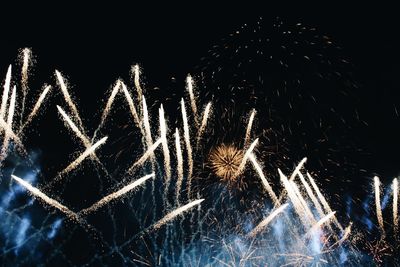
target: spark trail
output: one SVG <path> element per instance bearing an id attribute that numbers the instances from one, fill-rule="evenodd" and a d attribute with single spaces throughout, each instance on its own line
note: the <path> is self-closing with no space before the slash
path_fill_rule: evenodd
<path id="1" fill-rule="evenodd" d="M 8 97 L 10 88 L 11 78 L 11 71 L 12 67 L 10 64 L 7 72 L 3 91 L 1 104 L 0 109 L 0 118 L 4 120 L 5 116 L 6 109 L 7 105 Z"/>
<path id="2" fill-rule="evenodd" d="M 155 173 L 152 173 L 142 177 L 135 181 L 125 186 L 119 190 L 108 195 L 104 197 L 100 200 L 91 206 L 87 208 L 80 211 L 79 213 L 81 213 L 87 215 L 97 210 L 113 200 L 124 196 L 128 193 L 144 183 L 147 180 L 155 177 Z"/>
<path id="3" fill-rule="evenodd" d="M 149 156 L 151 157 L 152 165 L 154 165 L 154 155 L 152 151 L 150 149 L 153 145 L 153 141 L 152 137 L 150 124 L 149 120 L 149 116 L 146 101 L 144 96 L 142 97 L 143 113 L 143 121 L 145 133 L 145 138 L 148 149 L 148 151 L 151 151 Z"/>
<path id="4" fill-rule="evenodd" d="M 198 148 L 200 141 L 207 124 L 208 119 L 210 115 L 211 109 L 211 102 L 209 102 L 206 106 L 204 110 L 203 115 L 202 121 L 198 132 L 197 139 L 196 147 Z"/>
<path id="5" fill-rule="evenodd" d="M 153 155 L 156 148 L 162 143 L 162 139 L 160 138 L 153 144 L 152 144 L 142 156 L 142 157 L 137 160 L 128 170 L 128 172 L 132 172 L 137 166 L 141 166 L 147 159 Z"/>
<path id="6" fill-rule="evenodd" d="M 156 230 L 158 229 L 165 224 L 172 220 L 179 215 L 185 212 L 191 208 L 199 204 L 205 200 L 203 199 L 197 199 L 199 200 L 195 200 L 185 205 L 174 210 L 166 215 L 156 223 L 152 226 L 149 228 L 152 229 Z"/>
<path id="7" fill-rule="evenodd" d="M 197 113 L 197 108 L 195 96 L 193 90 L 193 80 L 190 74 L 187 77 L 186 81 L 187 85 L 187 89 L 189 94 L 190 101 L 193 114 L 194 119 L 197 127 L 198 124 Z"/>
<path id="8" fill-rule="evenodd" d="M 241 173 L 244 169 L 247 162 L 247 161 L 252 153 L 255 147 L 258 143 L 258 140 L 260 139 L 256 138 L 246 151 L 242 160 L 236 172 L 235 176 L 237 176 L 241 174 Z"/>
<path id="9" fill-rule="evenodd" d="M 11 97 L 10 102 L 7 119 L 7 124 L 11 129 L 12 131 L 14 114 L 15 109 L 16 97 L 16 86 L 14 86 L 13 89 Z M 0 161 L 1 161 L 6 157 L 8 149 L 10 137 L 7 131 L 6 130 L 4 137 L 3 144 Z"/>
<path id="10" fill-rule="evenodd" d="M 286 203 L 277 208 L 269 215 L 258 224 L 248 235 L 250 237 L 254 237 L 266 227 L 278 214 L 282 212 L 287 208 L 289 204 Z"/>
<path id="11" fill-rule="evenodd" d="M 21 75 L 21 79 L 22 95 L 23 93 L 22 99 L 20 127 L 22 127 L 22 122 L 24 114 L 26 98 L 28 91 L 29 65 L 32 51 L 28 48 L 24 48 L 22 52 L 22 62 Z"/>
<path id="12" fill-rule="evenodd" d="M 47 87 L 46 85 L 39 97 L 34 106 L 32 110 L 28 116 L 25 122 L 19 131 L 20 134 L 23 130 L 32 120 L 37 114 L 41 106 L 47 95 L 52 87 L 49 84 Z"/>
<path id="13" fill-rule="evenodd" d="M 256 111 L 257 110 L 253 109 L 249 118 L 248 123 L 246 130 L 245 138 L 244 142 L 244 146 L 247 147 L 249 143 L 251 134 L 252 127 L 256 112 Z"/>
<path id="14" fill-rule="evenodd" d="M 192 153 L 192 149 L 190 141 L 190 136 L 188 122 L 185 105 L 183 98 L 181 100 L 181 107 L 182 117 L 184 129 L 184 139 L 186 147 L 188 159 L 188 166 L 189 164 L 187 177 L 188 181 L 188 196 L 190 196 L 191 190 L 191 183 L 193 168 L 194 163 L 193 162 Z"/>
<path id="15" fill-rule="evenodd" d="M 22 179 L 12 174 L 12 178 L 25 188 L 34 196 L 42 200 L 49 205 L 54 207 L 64 213 L 69 217 L 78 221 L 79 221 L 79 218 L 76 213 L 75 213 L 68 208 L 57 201 L 49 197 L 38 189 L 38 188 L 34 187 L 30 184 Z"/>
<path id="16" fill-rule="evenodd" d="M 384 224 L 382 212 L 380 196 L 380 181 L 379 177 L 375 176 L 374 179 L 374 187 L 375 199 L 376 213 L 379 226 L 382 233 L 383 236 L 385 232 L 384 228 Z"/>
<path id="17" fill-rule="evenodd" d="M 179 131 L 177 127 L 176 129 L 175 134 L 175 144 L 177 160 L 177 173 L 178 175 L 176 185 L 176 199 L 178 204 L 179 204 L 179 200 L 180 192 L 182 186 L 183 180 L 183 159 L 180 141 Z"/>
<path id="18" fill-rule="evenodd" d="M 337 211 L 332 211 L 334 212 L 331 212 L 319 220 L 319 221 L 315 223 L 309 231 L 308 234 L 310 234 L 310 235 L 314 233 L 321 227 L 325 224 L 331 219 L 333 218 L 336 212 Z"/>
<path id="19" fill-rule="evenodd" d="M 140 84 L 140 69 L 139 65 L 134 65 L 132 69 L 132 70 L 134 77 L 134 81 L 135 87 L 137 91 L 138 97 L 139 106 L 141 106 L 142 103 L 141 103 L 143 95 L 143 91 Z"/>
<path id="20" fill-rule="evenodd" d="M 168 149 L 167 131 L 167 127 L 165 119 L 164 110 L 162 104 L 159 110 L 160 136 L 160 137 L 162 144 L 164 159 L 164 166 L 166 177 L 167 183 L 168 183 L 171 176 L 170 156 L 169 147 Z"/>
<path id="21" fill-rule="evenodd" d="M 100 123 L 97 129 L 100 129 L 103 125 L 105 121 L 108 116 L 111 109 L 112 105 L 119 90 L 121 86 L 121 81 L 119 80 L 117 80 L 114 86 L 109 98 L 108 99 L 105 107 L 102 114 Z"/>
<path id="22" fill-rule="evenodd" d="M 398 179 L 394 177 L 392 185 L 393 195 L 393 217 L 394 233 L 397 238 L 398 229 L 398 225 L 399 221 L 398 216 L 398 200 L 399 188 Z"/>

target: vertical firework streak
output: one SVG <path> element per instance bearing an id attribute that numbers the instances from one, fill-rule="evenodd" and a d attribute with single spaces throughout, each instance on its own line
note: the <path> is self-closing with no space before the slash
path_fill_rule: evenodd
<path id="1" fill-rule="evenodd" d="M 13 66 L 9 65 L 6 76 L 2 97 L 0 109 L 0 118 L 4 120 L 5 119 L 5 115 L 7 104 L 10 87 L 11 79 L 11 71 L 12 67 Z"/>
<path id="2" fill-rule="evenodd" d="M 206 106 L 204 110 L 202 119 L 200 127 L 198 132 L 197 139 L 196 147 L 198 148 L 202 135 L 206 127 L 208 119 L 210 115 L 211 109 L 211 102 L 209 102 Z"/>
<path id="3" fill-rule="evenodd" d="M 129 108 L 134 121 L 141 131 L 143 136 L 145 135 L 141 124 L 140 121 L 137 111 L 132 98 L 124 82 L 121 81 L 121 87 L 125 96 L 125 98 L 128 103 Z"/>
<path id="4" fill-rule="evenodd" d="M 399 221 L 398 216 L 398 196 L 399 186 L 397 178 L 394 178 L 393 181 L 392 185 L 393 195 L 393 217 L 394 233 L 397 239 L 398 229 L 398 225 Z"/>
<path id="5" fill-rule="evenodd" d="M 299 172 L 298 175 L 308 195 L 315 207 L 319 215 L 319 216 L 323 217 L 324 215 L 324 213 L 320 204 L 317 198 L 313 192 L 311 188 L 301 172 Z"/>
<path id="6" fill-rule="evenodd" d="M 190 199 L 191 187 L 191 180 L 192 178 L 193 166 L 192 149 L 190 141 L 190 135 L 189 131 L 188 120 L 185 105 L 183 97 L 181 100 L 181 107 L 182 117 L 184 129 L 184 139 L 186 147 L 188 159 L 188 166 L 189 164 L 187 177 L 188 181 L 188 196 Z"/>
<path id="7" fill-rule="evenodd" d="M 143 121 L 145 133 L 146 134 L 145 137 L 146 143 L 148 148 L 152 147 L 153 143 L 150 124 L 149 119 L 150 121 L 149 116 L 146 101 L 144 96 L 142 97 L 143 111 Z M 151 151 L 151 154 L 149 155 L 151 159 L 153 168 L 154 170 L 154 155 Z"/>
<path id="8" fill-rule="evenodd" d="M 177 127 L 176 129 L 175 134 L 175 144 L 177 160 L 177 173 L 178 175 L 176 185 L 176 202 L 179 204 L 180 191 L 182 186 L 183 180 L 183 159 L 180 141 L 179 131 Z"/>
<path id="9" fill-rule="evenodd" d="M 142 103 L 143 91 L 140 84 L 140 68 L 137 64 L 132 67 L 132 71 L 134 76 L 134 81 L 135 87 L 137 91 L 138 96 L 137 97 L 139 104 L 140 107 Z"/>
<path id="10" fill-rule="evenodd" d="M 286 203 L 277 208 L 269 215 L 258 224 L 248 235 L 250 237 L 254 237 L 266 227 L 278 214 L 282 212 L 287 208 L 289 204 Z"/>
<path id="11" fill-rule="evenodd" d="M 382 212 L 380 196 L 380 182 L 379 177 L 375 176 L 374 179 L 374 187 L 375 199 L 376 213 L 379 226 L 382 233 L 383 236 L 385 234 L 383 217 Z"/>
<path id="12" fill-rule="evenodd" d="M 187 77 L 186 81 L 187 87 L 186 85 L 189 95 L 190 101 L 193 114 L 194 119 L 196 124 L 196 126 L 198 126 L 197 109 L 196 101 L 195 96 L 193 90 L 193 80 L 190 74 Z"/>
<path id="13" fill-rule="evenodd" d="M 109 98 L 108 99 L 105 107 L 102 114 L 100 123 L 98 127 L 97 128 L 96 133 L 102 127 L 105 121 L 108 116 L 111 109 L 112 105 L 119 90 L 121 85 L 121 81 L 119 80 L 117 80 L 114 86 Z M 95 136 L 94 137 L 95 139 Z"/>
<path id="14" fill-rule="evenodd" d="M 22 95 L 23 93 L 22 99 L 20 123 L 20 128 L 22 127 L 22 123 L 24 115 L 25 108 L 26 98 L 28 91 L 28 82 L 29 74 L 28 76 L 30 58 L 31 56 L 31 51 L 29 48 L 25 48 L 22 52 L 22 58 L 23 60 L 21 72 L 21 79 Z"/>
<path id="15" fill-rule="evenodd" d="M 128 170 L 129 173 L 133 171 L 136 167 L 143 165 L 145 161 L 153 155 L 156 148 L 162 143 L 162 139 L 160 137 L 155 143 L 151 145 L 143 155 L 131 166 Z"/>
<path id="16" fill-rule="evenodd" d="M 315 223 L 316 221 L 307 203 L 303 197 L 295 181 L 289 181 L 290 184 L 300 203 L 305 214 L 307 219 L 312 223 Z"/>
<path id="17" fill-rule="evenodd" d="M 165 119 L 164 110 L 162 104 L 159 110 L 159 117 L 160 137 L 162 144 L 164 160 L 164 168 L 166 176 L 167 184 L 166 188 L 168 187 L 170 176 L 171 178 L 171 176 L 170 155 L 167 138 L 167 127 Z"/>
<path id="18" fill-rule="evenodd" d="M 256 112 L 256 111 L 257 110 L 253 109 L 249 118 L 245 136 L 244 145 L 246 147 L 248 146 L 251 134 L 252 127 Z"/>
<path id="19" fill-rule="evenodd" d="M 119 190 L 108 195 L 104 197 L 100 200 L 91 206 L 87 208 L 80 211 L 79 213 L 80 213 L 87 215 L 95 211 L 102 207 L 111 201 L 118 198 L 122 197 L 128 193 L 144 183 L 147 179 L 154 178 L 154 173 L 147 175 L 125 186 Z"/>
<path id="20" fill-rule="evenodd" d="M 258 139 L 259 141 L 258 137 L 249 147 L 246 151 L 242 160 L 236 172 L 235 176 L 237 176 L 241 174 L 241 173 L 244 169 L 247 162 L 247 161 L 251 155 L 255 147 L 258 143 Z"/>
<path id="21" fill-rule="evenodd" d="M 77 120 L 78 124 L 81 128 L 83 131 L 83 124 L 81 118 L 80 118 L 78 110 L 76 106 L 72 100 L 70 95 L 69 93 L 63 77 L 59 71 L 57 70 L 56 69 L 55 73 L 61 90 L 65 100 L 70 108 L 73 114 L 75 119 Z"/>
<path id="22" fill-rule="evenodd" d="M 13 87 L 13 88 L 9 106 L 7 121 L 7 124 L 10 128 L 12 130 L 14 114 L 15 109 L 16 97 L 16 86 Z M 6 131 L 4 136 L 3 145 L 1 152 L 0 161 L 2 161 L 6 156 L 8 149 L 10 137 L 7 131 Z"/>
<path id="23" fill-rule="evenodd" d="M 40 108 L 48 93 L 52 87 L 49 84 L 47 87 L 46 85 L 39 97 L 34 106 L 32 110 L 28 116 L 26 120 L 21 127 L 19 131 L 19 133 L 21 133 L 25 127 L 29 124 L 36 115 L 38 112 Z"/>

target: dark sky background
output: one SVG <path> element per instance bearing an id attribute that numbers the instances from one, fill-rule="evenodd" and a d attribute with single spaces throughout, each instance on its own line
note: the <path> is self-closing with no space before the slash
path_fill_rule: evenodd
<path id="1" fill-rule="evenodd" d="M 35 80 L 53 82 L 53 69 L 59 69 L 67 74 L 88 114 L 98 109 L 97 102 L 92 101 L 92 96 L 103 96 L 105 92 L 118 76 L 128 77 L 129 68 L 132 63 L 139 62 L 144 68 L 147 81 L 151 81 L 152 85 L 159 86 L 174 77 L 183 82 L 185 75 L 193 69 L 211 46 L 243 24 L 255 21 L 260 15 L 267 19 L 278 16 L 289 22 L 300 22 L 314 26 L 331 37 L 343 48 L 344 53 L 351 61 L 355 68 L 357 79 L 361 84 L 371 131 L 360 137 L 370 152 L 376 155 L 371 171 L 375 171 L 379 174 L 391 177 L 398 174 L 397 166 L 400 148 L 400 119 L 396 114 L 396 107 L 400 112 L 400 98 L 398 76 L 400 72 L 400 61 L 398 29 L 399 25 L 394 6 L 368 6 L 356 4 L 343 4 L 337 3 L 305 6 L 285 4 L 279 7 L 272 5 L 232 4 L 184 3 L 180 5 L 161 5 L 155 4 L 145 7 L 131 1 L 129 5 L 114 3 L 110 5 L 81 5 L 67 6 L 60 4 L 40 7 L 22 5 L 3 9 L 0 27 L 1 36 L 0 49 L 0 71 L 5 74 L 7 65 L 15 60 L 18 48 L 31 47 L 37 58 Z"/>

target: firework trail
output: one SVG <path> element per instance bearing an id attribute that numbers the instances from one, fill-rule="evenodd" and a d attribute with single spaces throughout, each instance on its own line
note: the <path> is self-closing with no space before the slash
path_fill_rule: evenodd
<path id="1" fill-rule="evenodd" d="M 119 190 L 104 197 L 100 200 L 91 206 L 87 208 L 80 211 L 79 213 L 81 213 L 87 215 L 97 210 L 105 205 L 111 201 L 118 198 L 122 197 L 126 194 L 133 190 L 144 183 L 147 180 L 156 177 L 154 173 L 145 176 L 125 186 Z"/>
<path id="2" fill-rule="evenodd" d="M 399 223 L 398 214 L 398 196 L 399 186 L 397 178 L 394 178 L 393 181 L 392 185 L 393 195 L 393 218 L 394 232 L 395 236 L 397 236 L 398 230 L 398 221 Z"/>
<path id="3" fill-rule="evenodd" d="M 299 172 L 298 175 L 299 176 L 302 183 L 304 187 L 305 188 L 308 195 L 318 212 L 319 216 L 323 217 L 324 215 L 324 213 L 320 204 L 317 198 L 313 192 L 311 188 L 301 172 Z"/>
<path id="4" fill-rule="evenodd" d="M 313 227 L 309 230 L 308 234 L 311 235 L 314 233 L 325 224 L 335 216 L 336 211 L 332 211 L 334 212 L 331 212 L 322 218 L 312 226 Z"/>
<path id="5" fill-rule="evenodd" d="M 167 131 L 167 127 L 165 119 L 164 110 L 162 104 L 159 110 L 160 135 L 160 137 L 162 144 L 164 159 L 164 166 L 167 182 L 168 183 L 171 176 L 170 156 L 169 147 L 168 149 Z"/>
<path id="6" fill-rule="evenodd" d="M 307 176 L 310 181 L 311 184 L 318 197 L 319 200 L 327 213 L 332 213 L 332 210 L 326 199 L 320 191 L 317 185 L 311 175 L 307 172 Z M 333 218 L 334 224 L 342 231 L 344 231 L 343 227 L 341 225 L 335 216 Z"/>
<path id="7" fill-rule="evenodd" d="M 9 136 L 9 138 L 13 139 L 13 140 L 20 149 L 22 150 L 23 154 L 27 154 L 22 142 L 19 137 L 15 134 L 9 125 L 5 122 L 3 118 L 0 117 L 0 128 L 5 131 L 5 135 Z"/>
<path id="8" fill-rule="evenodd" d="M 178 204 L 179 204 L 179 200 L 180 192 L 183 181 L 183 159 L 180 141 L 179 131 L 177 127 L 175 133 L 175 144 L 177 159 L 177 170 L 178 176 L 176 186 L 176 199 Z"/>
<path id="9" fill-rule="evenodd" d="M 13 89 L 10 101 L 9 109 L 8 111 L 7 124 L 10 128 L 12 130 L 13 121 L 15 108 L 16 96 L 16 86 L 14 86 Z M 6 156 L 8 149 L 9 141 L 10 137 L 6 130 L 3 142 L 3 146 L 2 148 L 0 161 L 2 161 Z"/>
<path id="10" fill-rule="evenodd" d="M 118 79 L 114 86 L 110 96 L 108 99 L 105 107 L 102 114 L 100 123 L 97 129 L 100 129 L 103 125 L 105 121 L 108 116 L 115 98 L 119 90 L 121 85 L 121 81 L 119 80 Z"/>
<path id="11" fill-rule="evenodd" d="M 76 106 L 72 100 L 70 95 L 69 93 L 63 77 L 59 71 L 57 69 L 55 72 L 57 79 L 59 85 L 65 100 L 70 108 L 74 116 L 82 130 L 83 130 L 83 124 L 81 118 L 80 118 L 78 110 Z"/>
<path id="12" fill-rule="evenodd" d="M 130 110 L 132 116 L 136 124 L 139 128 L 144 136 L 144 134 L 142 126 L 136 109 L 132 98 L 124 82 L 121 81 L 121 84 L 123 92 L 125 96 L 125 98 L 128 103 Z"/>
<path id="13" fill-rule="evenodd" d="M 141 103 L 143 95 L 143 91 L 140 84 L 140 69 L 139 65 L 134 65 L 132 69 L 133 71 L 135 88 L 136 88 L 138 95 L 138 99 L 139 105 L 140 107 L 142 103 Z"/>
<path id="14" fill-rule="evenodd" d="M 211 110 L 211 102 L 209 102 L 206 106 L 204 110 L 203 115 L 202 121 L 198 132 L 197 139 L 196 147 L 198 148 L 202 135 L 206 127 L 208 118 L 209 118 Z"/>
<path id="15" fill-rule="evenodd" d="M 258 140 L 260 139 L 256 138 L 246 151 L 242 160 L 238 168 L 237 169 L 235 176 L 237 176 L 241 174 L 241 173 L 244 169 L 247 162 L 247 161 L 252 153 L 255 147 L 258 143 Z"/>
<path id="16" fill-rule="evenodd" d="M 249 156 L 249 158 L 253 165 L 256 170 L 256 171 L 269 195 L 273 201 L 276 206 L 279 206 L 280 204 L 280 203 L 270 184 L 269 183 L 264 174 L 261 167 L 257 161 L 255 156 L 252 152 Z"/>
<path id="17" fill-rule="evenodd" d="M 23 61 L 21 72 L 21 84 L 23 96 L 22 97 L 21 116 L 20 127 L 22 127 L 22 123 L 25 107 L 26 98 L 28 91 L 28 77 L 29 79 L 28 71 L 30 60 L 31 55 L 32 53 L 30 49 L 26 48 L 22 50 L 23 57 L 22 55 Z"/>
<path id="18" fill-rule="evenodd" d="M 34 187 L 30 184 L 22 179 L 12 174 L 12 178 L 25 188 L 34 196 L 39 198 L 49 205 L 54 207 L 64 213 L 69 217 L 78 221 L 79 221 L 77 214 L 72 211 L 68 208 L 57 201 L 49 197 L 38 189 Z"/>
<path id="19" fill-rule="evenodd" d="M 203 199 L 197 199 L 199 200 L 195 200 L 185 205 L 174 210 L 166 215 L 156 223 L 152 226 L 149 228 L 152 229 L 156 230 L 158 229 L 162 226 L 168 222 L 172 220 L 179 215 L 185 212 L 191 208 L 199 204 L 205 200 Z"/>
<path id="20" fill-rule="evenodd" d="M 181 109 L 183 122 L 184 130 L 184 139 L 186 147 L 188 159 L 188 166 L 189 164 L 187 177 L 188 179 L 188 196 L 190 196 L 191 188 L 191 183 L 193 168 L 193 166 L 192 149 L 190 141 L 190 136 L 188 122 L 184 100 L 182 97 L 181 102 Z"/>
<path id="21" fill-rule="evenodd" d="M 45 86 L 44 90 L 43 90 L 33 108 L 31 112 L 28 116 L 25 122 L 19 131 L 20 134 L 26 126 L 27 125 L 29 124 L 36 115 L 38 112 L 40 108 L 48 93 L 52 87 L 49 85 L 47 86 Z"/>
<path id="22" fill-rule="evenodd" d="M 287 208 L 289 204 L 286 203 L 277 208 L 269 215 L 258 224 L 248 235 L 250 237 L 254 237 L 266 227 L 278 214 L 282 212 Z"/>
<path id="23" fill-rule="evenodd" d="M 92 146 L 88 148 L 78 157 L 63 170 L 60 172 L 58 174 L 46 187 L 50 187 L 51 185 L 60 181 L 64 175 L 68 173 L 78 167 L 80 163 L 84 160 L 89 156 L 94 153 L 96 149 L 100 146 L 105 143 L 108 137 L 104 137 L 101 139 Z"/>
<path id="24" fill-rule="evenodd" d="M 315 218 L 310 209 L 307 203 L 303 197 L 297 185 L 294 181 L 289 181 L 289 182 L 301 205 L 304 211 L 307 218 L 311 223 L 315 223 L 316 222 Z"/>
<path id="25" fill-rule="evenodd" d="M 191 104 L 191 108 L 192 108 L 193 115 L 196 125 L 198 125 L 197 110 L 196 101 L 195 96 L 193 90 L 193 80 L 190 74 L 187 77 L 186 82 L 187 86 L 186 86 L 188 91 Z"/>
<path id="26" fill-rule="evenodd" d="M 382 233 L 383 236 L 385 234 L 383 217 L 382 212 L 380 196 L 380 182 L 379 177 L 375 176 L 374 179 L 374 187 L 375 199 L 376 213 L 378 221 L 379 226 Z"/>
<path id="27" fill-rule="evenodd" d="M 147 159 L 153 155 L 156 148 L 161 144 L 163 140 L 160 137 L 155 143 L 151 145 L 143 155 L 133 164 L 132 165 L 128 170 L 128 172 L 132 172 L 137 166 L 141 166 Z"/>
<path id="28" fill-rule="evenodd" d="M 7 105 L 8 97 L 10 88 L 11 78 L 11 71 L 12 67 L 10 64 L 9 67 L 7 71 L 4 87 L 3 91 L 1 104 L 0 109 L 0 118 L 4 120 L 5 116 L 6 109 Z"/>
<path id="29" fill-rule="evenodd" d="M 149 150 L 147 151 L 151 151 L 150 148 L 152 147 L 153 143 L 150 124 L 149 119 L 150 121 L 149 116 L 146 101 L 144 96 L 142 96 L 143 114 L 143 121 L 145 133 L 146 133 L 145 138 L 147 145 L 147 146 Z M 150 155 L 153 167 L 154 169 L 154 153 L 153 155 L 152 151 Z"/>
<path id="30" fill-rule="evenodd" d="M 249 118 L 248 123 L 246 130 L 245 138 L 244 143 L 244 147 L 247 147 L 249 143 L 250 139 L 251 132 L 253 123 L 255 117 L 256 111 L 257 110 L 253 109 Z"/>

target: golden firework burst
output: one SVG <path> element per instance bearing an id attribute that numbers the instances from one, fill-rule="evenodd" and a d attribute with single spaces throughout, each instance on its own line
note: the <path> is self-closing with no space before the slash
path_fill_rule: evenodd
<path id="1" fill-rule="evenodd" d="M 210 167 L 216 175 L 224 181 L 228 182 L 235 181 L 237 177 L 237 173 L 241 162 L 244 156 L 244 152 L 232 145 L 228 145 L 222 144 L 212 150 L 209 156 Z"/>

